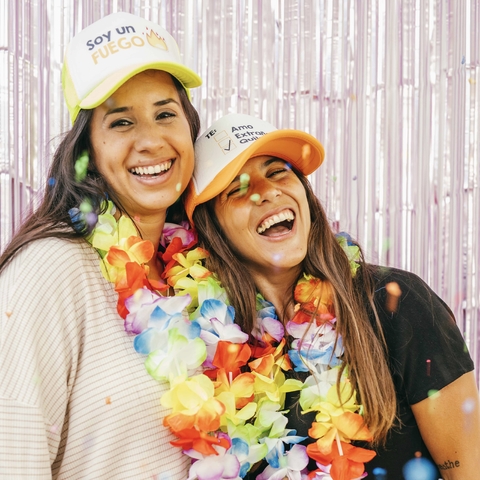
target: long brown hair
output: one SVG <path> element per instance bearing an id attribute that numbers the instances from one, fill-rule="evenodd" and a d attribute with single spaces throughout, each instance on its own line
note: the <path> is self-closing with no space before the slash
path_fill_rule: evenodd
<path id="1" fill-rule="evenodd" d="M 361 259 L 361 267 L 353 279 L 348 259 L 330 227 L 325 211 L 314 193 L 308 180 L 298 172 L 295 172 L 304 186 L 310 210 L 311 224 L 307 253 L 303 263 L 303 272 L 329 282 L 332 288 L 338 330 L 342 337 L 344 349 L 342 371 L 348 367 L 350 380 L 365 410 L 365 420 L 374 438 L 374 444 L 382 444 L 386 439 L 387 433 L 394 423 L 396 416 L 396 396 L 392 377 L 388 367 L 386 343 L 373 300 L 374 285 L 370 267 Z M 229 300 L 235 311 L 235 319 L 245 332 L 251 332 L 256 314 L 256 297 L 257 289 L 245 264 L 235 251 L 230 241 L 225 235 L 215 214 L 214 199 L 204 204 L 197 206 L 193 214 L 193 219 L 198 232 L 200 245 L 210 253 L 206 266 L 210 270 L 216 273 L 227 292 Z M 296 282 L 291 287 L 291 301 Z"/>
<path id="2" fill-rule="evenodd" d="M 78 208 L 86 199 L 91 204 L 92 210 L 97 215 L 101 213 L 104 200 L 110 199 L 119 209 L 125 213 L 120 202 L 115 193 L 97 169 L 90 141 L 90 127 L 93 110 L 81 110 L 78 115 L 72 127 L 65 135 L 55 152 L 50 166 L 44 191 L 39 207 L 26 218 L 0 257 L 0 273 L 20 248 L 35 240 L 50 237 L 69 238 L 69 239 L 85 237 L 90 231 L 81 224 L 73 222 L 69 212 L 73 208 Z M 178 93 L 182 107 L 189 123 L 192 143 L 196 140 L 200 127 L 200 121 L 198 113 L 190 101 L 183 86 L 176 78 L 171 76 Z M 88 152 L 90 158 L 85 179 L 80 182 L 76 181 L 75 174 L 75 162 L 84 151 Z M 176 205 L 170 207 L 167 217 L 167 221 L 178 221 L 184 218 L 183 205 L 179 200 Z"/>

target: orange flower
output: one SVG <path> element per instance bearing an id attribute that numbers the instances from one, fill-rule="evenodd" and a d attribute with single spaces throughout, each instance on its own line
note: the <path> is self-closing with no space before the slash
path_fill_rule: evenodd
<path id="1" fill-rule="evenodd" d="M 347 442 L 351 440 L 358 440 L 371 441 L 372 437 L 368 428 L 364 423 L 363 417 L 359 414 L 346 411 L 340 415 L 331 415 L 331 422 L 313 422 L 311 427 L 308 432 L 310 437 L 318 439 L 316 442 L 316 446 L 321 453 L 327 455 L 331 452 L 333 442 L 338 434 L 340 440 Z"/>
<path id="2" fill-rule="evenodd" d="M 130 262 L 135 262 L 141 265 L 146 264 L 153 256 L 154 252 L 154 248 L 152 243 L 135 236 L 130 236 L 120 245 L 115 245 L 111 246 L 105 258 L 106 262 L 105 267 L 111 281 L 118 285 L 125 281 L 125 265 Z M 148 275 L 148 270 L 146 272 Z"/>
<path id="3" fill-rule="evenodd" d="M 217 347 L 214 358 L 212 362 L 215 367 L 225 369 L 226 372 L 232 372 L 233 377 L 236 377 L 240 372 L 240 367 L 244 366 L 250 358 L 251 354 L 251 348 L 246 344 L 236 344 L 226 341 L 219 341 Z"/>
<path id="4" fill-rule="evenodd" d="M 326 465 L 332 464 L 330 474 L 333 480 L 349 480 L 360 477 L 364 472 L 364 463 L 369 461 L 377 454 L 373 451 L 357 447 L 347 443 L 341 442 L 342 451 L 343 455 L 340 455 L 336 441 L 332 447 L 331 454 L 325 455 L 319 451 L 316 442 L 307 446 L 307 452 L 308 456 L 321 464 Z"/>
<path id="5" fill-rule="evenodd" d="M 299 281 L 295 289 L 294 296 L 295 300 L 300 303 L 296 307 L 297 312 L 292 321 L 299 324 L 309 322 L 313 315 L 318 325 L 319 325 L 331 320 L 335 317 L 333 302 L 332 288 L 329 282 L 320 280 L 309 275 L 304 275 L 304 278 Z"/>
<path id="6" fill-rule="evenodd" d="M 214 449 L 212 445 L 216 445 L 228 449 L 230 445 L 227 439 L 223 437 L 218 438 L 208 433 L 200 431 L 194 428 L 190 428 L 174 432 L 178 439 L 170 442 L 173 446 L 179 447 L 185 450 L 193 449 L 205 455 L 218 455 L 218 452 Z"/>
<path id="7" fill-rule="evenodd" d="M 256 359 L 248 363 L 251 370 L 268 377 L 274 365 L 278 365 L 284 370 L 291 370 L 292 367 L 288 355 L 283 355 L 283 351 L 286 341 L 284 337 L 279 344 L 275 348 L 272 344 L 263 349 L 259 347 L 254 347 L 253 356 Z M 263 356 L 258 354 L 263 353 Z"/>

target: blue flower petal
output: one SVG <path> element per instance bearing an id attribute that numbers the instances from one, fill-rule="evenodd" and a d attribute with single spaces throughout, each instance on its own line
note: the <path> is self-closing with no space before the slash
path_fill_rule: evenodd
<path id="1" fill-rule="evenodd" d="M 154 328 L 148 328 L 134 338 L 133 344 L 135 351 L 141 354 L 150 354 L 151 350 L 150 346 L 154 331 Z"/>

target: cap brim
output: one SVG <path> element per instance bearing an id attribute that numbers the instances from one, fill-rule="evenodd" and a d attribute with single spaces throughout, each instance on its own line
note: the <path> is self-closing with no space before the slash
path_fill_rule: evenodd
<path id="1" fill-rule="evenodd" d="M 79 107 L 82 109 L 91 109 L 97 107 L 110 97 L 118 88 L 131 78 L 137 74 L 150 69 L 159 70 L 169 73 L 178 79 L 185 88 L 188 94 L 188 89 L 200 86 L 202 82 L 201 78 L 193 71 L 184 66 L 171 62 L 157 62 L 153 63 L 137 65 L 139 67 L 131 66 L 119 70 L 108 77 L 102 82 L 80 102 Z"/>
<path id="2" fill-rule="evenodd" d="M 193 183 L 190 187 L 190 191 L 185 205 L 188 216 L 192 222 L 193 211 L 197 205 L 207 202 L 222 192 L 233 180 L 238 174 L 245 163 L 251 158 L 265 155 L 280 158 L 290 164 L 304 175 L 308 175 L 314 172 L 323 162 L 325 154 L 322 144 L 312 136 L 304 132 L 296 130 L 276 130 L 263 135 L 221 170 L 203 191 L 197 195 Z"/>

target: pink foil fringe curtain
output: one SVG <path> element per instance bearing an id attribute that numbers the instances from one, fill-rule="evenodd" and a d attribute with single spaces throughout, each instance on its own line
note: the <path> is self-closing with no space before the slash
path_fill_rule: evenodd
<path id="1" fill-rule="evenodd" d="M 128 11 L 159 22 L 175 35 L 186 63 L 202 75 L 205 84 L 193 92 L 193 101 L 200 113 L 203 127 L 227 112 L 242 112 L 260 116 L 282 128 L 296 128 L 308 131 L 324 143 L 327 161 L 311 179 L 336 229 L 347 231 L 361 242 L 370 261 L 411 270 L 424 279 L 452 308 L 477 366 L 480 361 L 479 325 L 480 321 L 480 0 L 342 0 L 209 0 L 52 0 L 45 2 L 26 0 L 19 2 L 0 2 L 0 248 L 4 247 L 46 180 L 46 171 L 59 135 L 70 127 L 61 91 L 61 68 L 64 46 L 71 36 L 91 22 L 113 11 Z"/>

